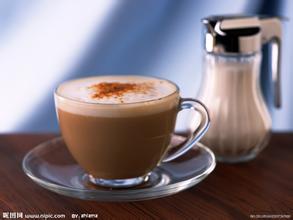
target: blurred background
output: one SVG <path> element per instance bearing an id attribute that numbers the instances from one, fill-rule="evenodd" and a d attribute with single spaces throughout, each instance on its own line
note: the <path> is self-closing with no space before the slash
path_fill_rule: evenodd
<path id="1" fill-rule="evenodd" d="M 275 131 L 284 131 L 293 130 L 293 85 L 293 75 L 290 65 L 290 58 L 293 54 L 293 46 L 290 41 L 293 37 L 292 25 L 290 21 L 293 11 L 293 1 L 287 0 L 207 0 L 203 1 L 185 0 L 80 0 L 71 1 L 67 0 L 52 1 L 48 0 L 0 0 L 0 98 L 1 102 L 0 127 L 0 132 L 45 132 L 58 131 L 53 99 L 54 88 L 61 82 L 70 79 L 79 77 L 103 74 L 135 74 L 152 75 L 167 78 L 177 83 L 181 88 L 182 95 L 195 97 L 198 91 L 202 75 L 201 68 L 202 45 L 201 24 L 200 19 L 209 15 L 220 14 L 241 13 L 274 15 L 288 17 L 289 21 L 284 22 L 282 73 L 282 94 L 283 104 L 282 109 L 276 110 L 272 105 L 271 76 L 264 61 L 262 76 L 262 85 L 264 94 L 273 118 L 273 126 Z"/>

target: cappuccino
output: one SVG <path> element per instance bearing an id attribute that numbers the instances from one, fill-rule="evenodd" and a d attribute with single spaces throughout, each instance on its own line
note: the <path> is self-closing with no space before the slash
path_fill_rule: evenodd
<path id="1" fill-rule="evenodd" d="M 150 77 L 134 76 L 99 76 L 69 81 L 62 84 L 57 88 L 55 95 L 56 108 L 59 120 L 61 131 L 67 146 L 72 155 L 81 166 L 90 174 L 95 178 L 114 179 L 124 179 L 133 178 L 145 175 L 155 168 L 162 159 L 169 145 L 172 132 L 174 128 L 179 104 L 179 92 L 176 85 L 168 81 Z"/>

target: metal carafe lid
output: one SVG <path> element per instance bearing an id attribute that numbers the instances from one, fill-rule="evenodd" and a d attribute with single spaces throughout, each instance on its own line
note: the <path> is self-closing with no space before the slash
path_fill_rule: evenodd
<path id="1" fill-rule="evenodd" d="M 280 40 L 281 32 L 281 27 L 280 22 L 278 18 L 270 18 L 254 16 L 212 16 L 202 19 L 202 21 L 205 27 L 204 46 L 206 51 L 221 54 L 249 54 L 257 52 L 261 50 L 262 44 L 268 42 L 273 36 Z M 269 25 L 267 25 L 267 21 L 269 21 Z"/>

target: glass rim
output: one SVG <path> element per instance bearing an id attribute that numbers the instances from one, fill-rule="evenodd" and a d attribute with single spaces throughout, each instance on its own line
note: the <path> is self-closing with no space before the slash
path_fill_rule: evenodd
<path id="1" fill-rule="evenodd" d="M 149 75 L 140 75 L 131 74 L 127 75 L 104 75 L 90 76 L 77 78 L 69 80 L 67 80 L 59 84 L 54 90 L 54 95 L 59 98 L 75 103 L 86 105 L 90 105 L 95 106 L 99 105 L 104 106 L 126 106 L 138 104 L 155 102 L 161 100 L 165 99 L 174 95 L 175 94 L 180 92 L 179 86 L 177 84 L 170 80 L 160 77 Z M 127 77 L 131 76 L 136 77 L 155 78 L 153 79 L 161 80 L 165 81 L 171 84 L 175 87 L 175 91 L 165 96 L 149 100 L 144 101 L 140 101 L 128 103 L 96 103 L 85 101 L 78 100 L 62 95 L 58 92 L 59 87 L 63 84 L 68 82 L 75 81 L 87 78 L 104 77 L 117 77 L 115 76 Z"/>

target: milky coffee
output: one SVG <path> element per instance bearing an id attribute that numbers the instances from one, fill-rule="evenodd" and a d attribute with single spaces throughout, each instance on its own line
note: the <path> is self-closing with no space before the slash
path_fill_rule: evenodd
<path id="1" fill-rule="evenodd" d="M 145 175 L 156 167 L 166 151 L 170 142 L 170 137 L 174 129 L 179 102 L 179 95 L 177 87 L 172 83 L 168 81 L 151 77 L 133 76 L 98 76 L 96 77 L 84 78 L 65 82 L 58 87 L 55 94 L 56 109 L 62 134 L 70 152 L 79 164 L 89 173 L 94 177 L 108 179 L 121 179 L 132 178 Z"/>

